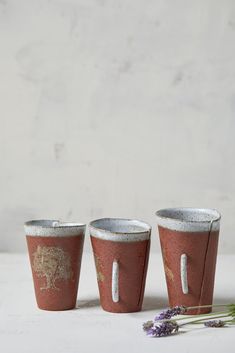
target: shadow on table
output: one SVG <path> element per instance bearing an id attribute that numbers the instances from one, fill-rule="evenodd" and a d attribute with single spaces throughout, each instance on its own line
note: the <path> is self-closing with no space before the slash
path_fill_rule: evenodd
<path id="1" fill-rule="evenodd" d="M 220 297 L 214 296 L 213 304 L 215 305 L 219 305 L 234 304 L 235 302 L 235 297 L 231 295 L 232 296 L 226 296 Z M 222 307 L 218 307 L 220 306 L 216 307 L 216 306 L 212 308 L 214 312 L 224 310 L 224 308 Z"/>
<path id="2" fill-rule="evenodd" d="M 142 311 L 147 311 L 156 310 L 169 307 L 168 306 L 168 303 L 167 298 L 165 298 L 154 296 L 145 296 L 144 299 L 142 309 Z M 97 298 L 91 298 L 93 299 L 83 300 L 78 300 L 76 304 L 76 308 L 74 309 L 82 309 L 86 308 L 99 307 L 100 305 L 100 300 Z"/>
<path id="3" fill-rule="evenodd" d="M 142 309 L 142 311 L 148 311 L 161 309 L 166 308 L 169 306 L 168 301 L 166 297 L 150 296 L 145 296 L 144 299 Z"/>
<path id="4" fill-rule="evenodd" d="M 169 307 L 169 303 L 167 297 L 149 296 L 145 296 L 143 302 L 142 311 L 148 311 L 162 309 L 167 308 Z M 235 303 L 235 298 L 231 296 L 225 296 L 223 297 L 214 297 L 213 305 L 214 304 L 219 304 L 217 305 L 224 304 L 228 304 Z M 224 310 L 220 308 L 222 307 L 214 307 L 213 310 L 214 312 Z"/>
<path id="5" fill-rule="evenodd" d="M 213 304 L 230 304 L 235 302 L 235 297 L 232 295 L 228 296 L 225 296 L 221 297 L 215 296 L 213 302 Z"/>
<path id="6" fill-rule="evenodd" d="M 76 308 L 74 309 L 78 309 L 89 308 L 96 307 L 100 306 L 100 300 L 97 298 L 93 298 L 95 299 L 82 300 L 78 300 L 76 304 Z"/>
<path id="7" fill-rule="evenodd" d="M 151 296 L 146 295 L 148 296 L 145 296 L 143 302 L 142 311 L 146 311 L 157 310 L 167 308 L 169 307 L 169 305 L 167 297 Z M 91 298 L 93 299 L 83 300 L 78 300 L 75 309 L 81 309 L 86 308 L 99 307 L 100 305 L 100 300 L 97 298 Z M 215 297 L 214 300 L 214 304 L 226 304 L 233 303 L 235 300 L 230 296 L 224 297 L 226 296 L 222 297 Z M 213 310 L 214 311 L 220 311 L 221 309 L 220 307 L 216 308 L 215 306 Z"/>

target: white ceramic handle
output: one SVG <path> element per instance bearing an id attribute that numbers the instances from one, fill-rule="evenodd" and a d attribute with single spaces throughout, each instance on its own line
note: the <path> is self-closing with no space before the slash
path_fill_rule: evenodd
<path id="1" fill-rule="evenodd" d="M 181 257 L 181 265 L 180 269 L 181 275 L 181 280 L 182 290 L 184 294 L 188 294 L 188 288 L 187 271 L 187 256 L 186 254 L 182 254 Z"/>
<path id="2" fill-rule="evenodd" d="M 112 298 L 113 302 L 117 303 L 119 300 L 119 265 L 117 260 L 115 260 L 113 261 L 112 272 Z"/>

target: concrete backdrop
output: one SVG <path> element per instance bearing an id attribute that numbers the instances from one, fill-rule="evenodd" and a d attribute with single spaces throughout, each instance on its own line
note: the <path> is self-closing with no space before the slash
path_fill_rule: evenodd
<path id="1" fill-rule="evenodd" d="M 112 216 L 141 218 L 153 226 L 153 250 L 159 251 L 154 212 L 159 208 L 171 206 L 193 206 L 217 208 L 223 215 L 221 233 L 220 252 L 235 252 L 235 8 L 235 2 L 231 0 L 134 0 L 0 0 L 0 192 L 0 251 L 26 251 L 22 224 L 25 220 L 39 218 L 58 218 L 64 220 L 87 222 L 98 217 Z M 85 250 L 90 250 L 88 236 Z"/>

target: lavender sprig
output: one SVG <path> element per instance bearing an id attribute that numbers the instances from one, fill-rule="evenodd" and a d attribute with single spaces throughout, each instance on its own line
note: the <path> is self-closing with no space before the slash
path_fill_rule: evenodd
<path id="1" fill-rule="evenodd" d="M 147 335 L 151 337 L 162 337 L 172 335 L 173 333 L 177 333 L 179 328 L 178 324 L 173 320 L 166 320 L 161 323 L 153 322 L 151 327 L 149 327 L 145 330 Z"/>
<path id="2" fill-rule="evenodd" d="M 157 321 L 164 320 L 168 320 L 172 318 L 173 316 L 185 314 L 187 310 L 188 309 L 184 306 L 176 306 L 176 307 L 162 311 L 161 313 L 156 316 L 154 320 Z"/>
<path id="3" fill-rule="evenodd" d="M 148 321 L 144 323 L 143 325 L 143 329 L 146 333 L 151 327 L 152 329 L 154 322 L 152 321 Z"/>
<path id="4" fill-rule="evenodd" d="M 211 327 L 215 328 L 224 327 L 226 323 L 224 322 L 226 321 L 218 320 L 212 320 L 204 322 L 204 326 L 207 327 Z"/>
<path id="5" fill-rule="evenodd" d="M 180 327 L 190 324 L 204 324 L 205 327 L 223 327 L 228 324 L 235 324 L 235 304 L 227 304 L 225 305 L 208 305 L 189 307 L 181 306 L 177 306 L 173 308 L 165 310 L 158 314 L 153 321 L 148 321 L 143 324 L 143 329 L 149 337 L 161 337 L 170 335 L 178 332 Z M 180 324 L 175 320 L 170 320 L 174 316 L 185 314 L 188 310 L 210 307 L 215 306 L 221 306 L 226 307 L 226 310 L 219 312 L 190 316 L 177 319 L 178 321 L 182 320 L 186 320 L 194 318 L 193 320 L 187 321 Z M 229 318 L 229 317 L 233 319 L 225 320 L 221 320 L 221 318 Z"/>

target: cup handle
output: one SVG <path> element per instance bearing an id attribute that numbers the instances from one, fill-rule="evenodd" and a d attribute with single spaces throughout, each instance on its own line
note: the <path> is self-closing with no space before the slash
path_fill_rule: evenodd
<path id="1" fill-rule="evenodd" d="M 117 303 L 119 300 L 119 265 L 117 260 L 116 259 L 113 261 L 112 270 L 112 299 L 114 303 Z"/>
<path id="2" fill-rule="evenodd" d="M 180 274 L 181 272 L 181 282 L 182 290 L 184 294 L 188 294 L 188 287 L 187 270 L 187 256 L 186 254 L 182 254 L 181 257 Z"/>

